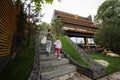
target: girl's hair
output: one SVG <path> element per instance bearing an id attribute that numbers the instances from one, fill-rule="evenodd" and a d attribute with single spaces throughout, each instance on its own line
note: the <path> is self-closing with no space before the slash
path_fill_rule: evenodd
<path id="1" fill-rule="evenodd" d="M 56 37 L 56 40 L 60 39 L 58 38 L 60 37 Z"/>

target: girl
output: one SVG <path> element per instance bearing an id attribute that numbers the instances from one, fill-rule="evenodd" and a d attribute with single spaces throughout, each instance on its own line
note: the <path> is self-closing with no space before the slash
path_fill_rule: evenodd
<path id="1" fill-rule="evenodd" d="M 60 54 L 61 56 L 60 50 L 62 47 L 60 39 L 57 37 L 55 43 L 54 41 L 55 49 L 56 54 L 57 52 L 58 59 L 62 59 L 61 58 Z"/>

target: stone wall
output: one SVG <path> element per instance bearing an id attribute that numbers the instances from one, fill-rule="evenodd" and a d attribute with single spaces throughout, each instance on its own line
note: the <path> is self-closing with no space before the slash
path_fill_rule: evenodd
<path id="1" fill-rule="evenodd" d="M 4 67 L 6 66 L 10 59 L 10 56 L 4 56 L 0 57 L 0 71 L 3 70 Z"/>
<path id="2" fill-rule="evenodd" d="M 40 42 L 43 37 L 44 33 L 44 31 L 42 32 L 41 30 L 41 32 L 36 34 L 35 45 L 35 54 L 34 59 L 33 66 L 30 76 L 29 75 L 28 80 L 41 80 L 41 67 L 40 62 L 41 64 L 40 57 L 40 46 L 41 48 L 40 44 L 41 46 Z"/>

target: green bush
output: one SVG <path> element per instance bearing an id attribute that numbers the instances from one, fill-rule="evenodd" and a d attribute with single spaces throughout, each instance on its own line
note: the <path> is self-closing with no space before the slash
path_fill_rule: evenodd
<path id="1" fill-rule="evenodd" d="M 114 25 L 106 25 L 101 28 L 100 29 L 94 36 L 94 39 L 95 43 L 109 49 L 114 50 L 112 51 L 120 50 L 120 26 L 118 25 L 112 24 Z"/>

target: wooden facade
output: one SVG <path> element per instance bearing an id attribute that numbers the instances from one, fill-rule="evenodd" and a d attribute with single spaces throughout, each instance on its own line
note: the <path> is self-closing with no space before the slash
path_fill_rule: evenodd
<path id="1" fill-rule="evenodd" d="M 96 31 L 97 30 L 100 28 L 96 27 L 92 21 L 92 20 L 91 16 L 85 17 L 83 17 L 76 15 L 71 14 L 64 12 L 56 10 L 55 9 L 53 16 L 52 20 L 53 19 L 58 18 L 60 19 L 62 23 L 64 23 L 63 31 L 64 33 L 65 34 L 71 37 L 83 37 L 85 42 L 85 45 L 88 46 L 89 46 L 88 42 L 88 38 L 93 38 L 93 36 Z M 89 47 L 88 48 L 89 50 Z"/>
<path id="2" fill-rule="evenodd" d="M 10 54 L 13 41 L 14 34 L 16 33 L 17 19 L 16 15 L 17 16 L 19 12 L 19 9 L 16 9 L 15 5 L 13 5 L 13 0 L 0 0 L 0 56 L 5 56 Z M 17 4 L 18 5 L 17 8 L 19 8 L 19 5 Z M 17 0 L 19 1 L 21 0 Z"/>

